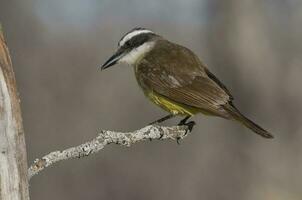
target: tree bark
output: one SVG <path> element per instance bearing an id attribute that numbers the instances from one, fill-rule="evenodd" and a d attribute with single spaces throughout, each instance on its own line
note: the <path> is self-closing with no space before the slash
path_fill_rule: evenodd
<path id="1" fill-rule="evenodd" d="M 1 24 L 0 27 L 0 200 L 28 200 L 29 198 L 28 184 L 27 167 L 26 148 L 21 113 L 19 96 L 17 91 L 16 82 L 8 49 L 5 42 L 1 29 Z"/>
<path id="2" fill-rule="evenodd" d="M 107 145 L 112 144 L 116 144 L 129 147 L 133 144 L 147 140 L 154 140 L 152 139 L 165 140 L 169 139 L 173 140 L 177 140 L 177 144 L 181 140 L 186 137 L 190 131 L 188 126 L 175 126 L 169 127 L 150 125 L 141 129 L 131 132 L 120 132 L 104 130 L 102 131 L 93 139 L 80 145 L 73 147 L 60 151 L 54 151 L 44 156 L 40 159 L 36 159 L 33 163 L 28 170 L 29 179 L 41 171 L 50 166 L 58 162 L 70 159 L 78 158 L 82 158 L 98 152 L 103 149 Z"/>

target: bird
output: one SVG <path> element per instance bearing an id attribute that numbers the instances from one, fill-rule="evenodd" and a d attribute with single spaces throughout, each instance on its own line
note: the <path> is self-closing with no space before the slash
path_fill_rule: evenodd
<path id="1" fill-rule="evenodd" d="M 119 63 L 125 63 L 133 67 L 136 79 L 145 96 L 154 103 L 169 113 L 168 115 L 155 121 L 150 124 L 160 123 L 176 116 L 182 116 L 183 118 L 178 125 L 187 125 L 191 132 L 195 122 L 193 121 L 188 122 L 189 118 L 200 113 L 210 116 L 214 116 L 239 122 L 246 127 L 250 129 L 255 133 L 265 138 L 273 138 L 273 135 L 242 114 L 235 106 L 233 102 L 234 99 L 227 87 L 219 80 L 197 56 L 194 52 L 183 46 L 170 41 L 156 33 L 148 29 L 137 26 L 122 36 L 118 43 L 118 47 L 116 51 L 101 67 L 102 70 Z"/>

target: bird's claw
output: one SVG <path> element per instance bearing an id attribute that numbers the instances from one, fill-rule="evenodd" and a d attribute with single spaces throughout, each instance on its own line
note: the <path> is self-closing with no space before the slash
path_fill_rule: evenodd
<path id="1" fill-rule="evenodd" d="M 188 131 L 191 132 L 192 132 L 193 129 L 196 124 L 195 121 L 191 121 L 187 122 L 186 123 L 187 119 L 186 117 L 185 119 L 181 120 L 178 125 L 179 126 L 187 126 L 187 127 L 186 131 L 184 135 L 187 135 Z"/>
<path id="2" fill-rule="evenodd" d="M 157 139 L 161 140 L 163 138 L 164 134 L 162 133 L 160 133 L 160 137 Z"/>
<path id="3" fill-rule="evenodd" d="M 187 133 L 189 132 L 187 131 L 192 132 L 193 129 L 196 124 L 195 121 L 191 121 L 185 124 L 187 127 L 188 127 L 185 133 L 185 136 Z"/>
<path id="4" fill-rule="evenodd" d="M 186 118 L 182 120 L 178 123 L 178 126 L 185 126 L 187 127 L 185 131 L 184 136 L 185 136 L 189 133 L 187 132 L 192 132 L 193 129 L 196 124 L 195 121 L 192 121 L 186 122 L 188 118 Z M 179 137 L 177 139 L 177 144 L 180 144 L 180 140 L 183 138 Z"/>
<path id="5" fill-rule="evenodd" d="M 181 137 L 177 137 L 176 140 L 178 145 L 180 145 L 180 143 Z"/>

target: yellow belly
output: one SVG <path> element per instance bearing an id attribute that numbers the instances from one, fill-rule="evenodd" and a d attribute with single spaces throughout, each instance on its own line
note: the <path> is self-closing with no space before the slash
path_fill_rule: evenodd
<path id="1" fill-rule="evenodd" d="M 175 115 L 188 115 L 192 116 L 200 112 L 199 109 L 185 105 L 178 103 L 175 102 L 156 93 L 152 92 L 147 92 L 146 95 L 151 101 L 159 106 L 165 110 Z"/>

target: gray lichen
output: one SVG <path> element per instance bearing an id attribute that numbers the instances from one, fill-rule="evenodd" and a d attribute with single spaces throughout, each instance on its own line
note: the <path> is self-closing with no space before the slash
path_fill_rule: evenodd
<path id="1" fill-rule="evenodd" d="M 178 140 L 182 139 L 187 136 L 188 126 L 174 126 L 170 127 L 156 126 L 151 126 L 151 125 L 135 131 L 123 133 L 124 132 L 106 131 L 102 131 L 92 140 L 77 146 L 69 148 L 65 150 L 61 151 L 55 151 L 50 153 L 46 155 L 40 159 L 36 159 L 33 163 L 28 170 L 29 179 L 47 167 L 52 165 L 60 161 L 76 158 L 80 158 L 85 157 L 98 152 L 103 149 L 107 145 L 112 144 L 112 143 L 128 147 L 135 143 L 147 140 L 152 140 L 154 139 L 163 140 L 167 139 Z"/>

